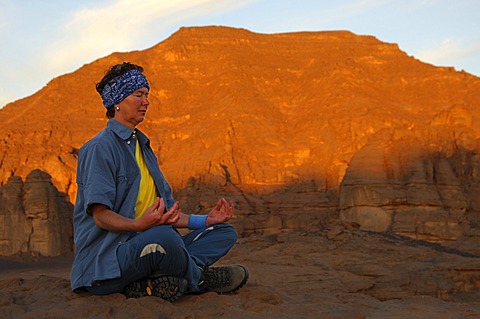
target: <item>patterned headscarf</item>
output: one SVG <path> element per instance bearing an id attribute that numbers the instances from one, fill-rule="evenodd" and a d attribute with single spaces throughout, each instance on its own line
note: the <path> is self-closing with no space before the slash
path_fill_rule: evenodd
<path id="1" fill-rule="evenodd" d="M 140 88 L 145 87 L 150 90 L 149 84 L 145 76 L 139 70 L 133 69 L 115 78 L 106 85 L 103 90 L 101 94 L 102 100 L 105 107 L 108 108 L 115 105 L 119 103 L 123 100 L 128 96 Z"/>

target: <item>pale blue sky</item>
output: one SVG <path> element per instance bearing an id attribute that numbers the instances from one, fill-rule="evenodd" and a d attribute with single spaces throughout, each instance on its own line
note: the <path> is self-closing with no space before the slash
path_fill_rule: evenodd
<path id="1" fill-rule="evenodd" d="M 303 0 L 98 0 L 0 0 L 0 57 L 3 62 L 0 80 L 0 106 L 35 93 L 55 77 L 75 71 L 83 65 L 117 51 L 123 52 L 148 48 L 164 40 L 183 26 L 220 25 L 245 28 L 253 32 L 270 33 L 305 31 L 348 30 L 360 35 L 372 35 L 385 42 L 397 43 L 401 50 L 423 61 L 439 66 L 449 66 L 480 76 L 480 0 Z"/>

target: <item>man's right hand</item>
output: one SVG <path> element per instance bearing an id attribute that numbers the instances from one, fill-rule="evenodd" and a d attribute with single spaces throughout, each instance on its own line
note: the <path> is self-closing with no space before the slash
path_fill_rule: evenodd
<path id="1" fill-rule="evenodd" d="M 159 225 L 171 225 L 176 223 L 180 217 L 180 211 L 179 206 L 177 201 L 167 212 L 164 212 L 165 208 L 165 204 L 162 198 L 157 197 L 156 201 L 148 208 L 138 221 L 137 221 L 142 231 Z"/>

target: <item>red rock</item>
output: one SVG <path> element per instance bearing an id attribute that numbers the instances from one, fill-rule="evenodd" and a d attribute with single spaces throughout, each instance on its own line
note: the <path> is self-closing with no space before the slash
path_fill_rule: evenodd
<path id="1" fill-rule="evenodd" d="M 454 240 L 475 234 L 480 203 L 477 195 L 480 188 L 478 145 L 480 121 L 480 79 L 467 73 L 423 63 L 401 51 L 396 44 L 384 43 L 370 36 L 360 36 L 347 32 L 311 32 L 265 35 L 238 29 L 219 27 L 181 28 L 166 40 L 147 50 L 113 54 L 90 63 L 73 72 L 54 79 L 36 94 L 10 104 L 0 110 L 0 144 L 3 150 L 0 156 L 0 191 L 8 191 L 11 176 L 25 180 L 32 171 L 39 170 L 51 177 L 51 182 L 59 193 L 67 194 L 71 204 L 75 197 L 76 153 L 82 144 L 106 125 L 105 111 L 94 87 L 109 66 L 124 60 L 143 65 L 152 87 L 151 104 L 147 119 L 139 128 L 150 136 L 162 168 L 186 212 L 204 211 L 223 195 L 235 200 L 237 211 L 234 222 L 242 235 L 272 233 L 292 229 L 319 228 L 330 218 L 339 216 L 345 222 L 359 224 L 361 229 L 382 231 L 389 230 L 412 237 L 436 241 Z M 47 254 L 59 254 L 61 248 L 51 248 Z"/>

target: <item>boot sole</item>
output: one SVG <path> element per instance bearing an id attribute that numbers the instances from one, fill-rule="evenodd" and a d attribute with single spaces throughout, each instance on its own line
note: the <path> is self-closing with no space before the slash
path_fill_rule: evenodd
<path id="1" fill-rule="evenodd" d="M 184 295 L 187 287 L 187 281 L 183 278 L 179 278 L 171 276 L 161 276 L 154 278 L 150 278 L 130 283 L 125 289 L 124 294 L 129 298 L 139 298 L 147 296 L 156 296 L 170 302 L 174 302 Z"/>

